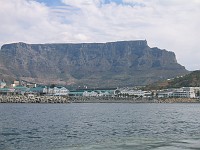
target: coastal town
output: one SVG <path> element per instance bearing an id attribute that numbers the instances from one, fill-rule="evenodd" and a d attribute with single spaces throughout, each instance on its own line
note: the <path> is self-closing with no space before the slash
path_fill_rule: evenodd
<path id="1" fill-rule="evenodd" d="M 52 85 L 50 86 L 38 85 L 34 83 L 30 83 L 25 81 L 21 81 L 15 80 L 12 84 L 8 85 L 5 81 L 0 81 L 0 103 L 11 102 L 26 102 L 26 99 L 29 99 L 29 102 L 40 103 L 40 102 L 47 103 L 51 102 L 52 103 L 56 103 L 79 102 L 94 102 L 92 101 L 98 102 L 98 101 L 102 102 L 106 102 L 111 100 L 111 102 L 117 102 L 120 100 L 126 100 L 129 102 L 133 101 L 136 102 L 159 102 L 160 100 L 173 99 L 187 99 L 198 101 L 200 94 L 200 87 L 189 87 L 173 88 L 158 90 L 152 90 L 146 91 L 141 89 L 141 87 L 134 87 L 112 88 L 94 88 L 90 89 L 86 87 L 84 88 L 79 88 L 75 90 L 69 90 L 63 86 L 58 86 Z"/>

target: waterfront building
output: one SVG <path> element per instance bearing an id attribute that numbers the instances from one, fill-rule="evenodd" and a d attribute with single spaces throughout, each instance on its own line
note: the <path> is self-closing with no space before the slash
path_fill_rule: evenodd
<path id="1" fill-rule="evenodd" d="M 116 89 L 117 88 L 112 88 L 102 89 L 98 88 L 96 89 L 79 89 L 71 91 L 70 90 L 69 96 L 111 96 L 109 97 L 116 95 L 114 94 Z"/>
<path id="2" fill-rule="evenodd" d="M 80 90 L 74 90 L 76 91 L 71 91 L 69 92 L 69 96 L 83 96 L 84 91 Z"/>
<path id="3" fill-rule="evenodd" d="M 29 92 L 35 94 L 43 95 L 48 93 L 48 90 L 46 86 L 37 86 L 39 87 L 30 88 Z"/>
<path id="4" fill-rule="evenodd" d="M 99 91 L 101 92 L 97 95 L 100 96 L 114 96 L 114 92 L 112 91 Z"/>
<path id="5" fill-rule="evenodd" d="M 136 90 L 124 89 L 122 90 L 121 90 L 119 94 L 123 95 L 121 96 L 125 95 L 128 96 L 126 95 L 130 96 L 143 97 L 152 97 L 152 92 L 150 91 L 148 91 Z"/>
<path id="6" fill-rule="evenodd" d="M 169 98 L 172 94 L 172 92 L 166 91 L 159 91 L 161 92 L 157 92 L 157 97 L 160 98 Z"/>
<path id="7" fill-rule="evenodd" d="M 177 91 L 172 92 L 172 95 L 171 93 L 170 97 L 174 97 L 187 98 L 195 98 L 195 92 L 193 87 L 185 87 L 181 88 L 176 90 Z"/>
<path id="8" fill-rule="evenodd" d="M 97 96 L 95 97 L 104 96 L 114 96 L 114 90 L 106 90 L 101 89 L 97 90 L 86 90 L 83 92 L 83 96 Z"/>
<path id="9" fill-rule="evenodd" d="M 157 92 L 158 99 L 159 98 L 167 98 L 171 97 L 178 98 L 194 98 L 196 97 L 195 90 L 197 88 L 193 87 L 181 87 L 183 88 L 173 89 L 168 89 L 160 91 Z"/>
<path id="10" fill-rule="evenodd" d="M 16 86 L 14 87 L 15 91 L 13 91 L 17 94 L 25 95 L 24 94 L 28 92 L 29 92 L 29 88 L 28 88 L 24 86 Z"/>
<path id="11" fill-rule="evenodd" d="M 0 81 L 0 88 L 4 88 L 6 86 L 6 82 Z"/>
<path id="12" fill-rule="evenodd" d="M 36 88 L 37 86 L 37 84 L 33 83 L 26 83 L 26 87 L 31 88 Z"/>
<path id="13" fill-rule="evenodd" d="M 69 95 L 69 90 L 64 87 L 56 87 L 52 88 L 48 88 L 48 95 L 60 96 L 64 96 Z"/>
<path id="14" fill-rule="evenodd" d="M 12 87 L 16 87 L 20 85 L 20 81 L 16 80 L 15 80 L 12 85 Z"/>
<path id="15" fill-rule="evenodd" d="M 14 94 L 15 89 L 11 88 L 0 88 L 0 95 L 10 95 Z"/>
<path id="16" fill-rule="evenodd" d="M 193 87 L 194 89 L 195 95 L 196 97 L 200 97 L 200 87 Z"/>
<path id="17" fill-rule="evenodd" d="M 83 94 L 83 96 L 98 96 L 99 93 L 96 91 L 84 91 Z"/>

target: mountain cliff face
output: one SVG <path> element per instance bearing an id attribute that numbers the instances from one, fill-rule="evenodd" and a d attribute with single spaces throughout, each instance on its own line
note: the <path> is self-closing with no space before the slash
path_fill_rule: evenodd
<path id="1" fill-rule="evenodd" d="M 9 77 L 32 81 L 38 83 L 51 84 L 53 83 L 70 85 L 87 85 L 93 87 L 123 86 L 144 85 L 159 80 L 185 74 L 188 72 L 184 67 L 177 63 L 174 53 L 156 48 L 151 48 L 148 46 L 146 41 L 140 40 L 138 41 L 127 41 L 103 43 L 93 43 L 71 44 L 32 44 L 18 43 L 3 45 L 0 51 L 0 72 L 2 77 Z"/>

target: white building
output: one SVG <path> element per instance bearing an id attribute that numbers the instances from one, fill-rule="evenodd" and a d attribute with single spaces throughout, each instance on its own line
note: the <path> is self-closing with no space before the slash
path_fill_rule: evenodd
<path id="1" fill-rule="evenodd" d="M 94 91 L 88 92 L 90 91 L 84 91 L 83 94 L 83 96 L 98 96 L 98 93 Z"/>
<path id="2" fill-rule="evenodd" d="M 159 92 L 157 94 L 158 98 L 166 98 L 170 97 L 171 94 L 172 96 L 172 92 L 164 91 Z"/>
<path id="3" fill-rule="evenodd" d="M 127 95 L 132 96 L 135 95 L 133 96 L 144 97 L 151 97 L 152 96 L 152 92 L 148 91 L 136 90 L 127 90 L 125 89 L 123 90 L 119 93 L 124 94 L 129 94 Z"/>
<path id="4" fill-rule="evenodd" d="M 159 91 L 157 94 L 158 98 L 166 98 L 170 97 L 181 98 L 193 98 L 197 97 L 195 95 L 195 88 L 193 87 L 182 87 L 184 88 L 174 89 L 170 89 L 163 91 Z"/>
<path id="5" fill-rule="evenodd" d="M 100 96 L 111 96 L 111 94 L 107 91 L 103 91 L 105 92 L 101 92 L 97 95 Z"/>
<path id="6" fill-rule="evenodd" d="M 49 88 L 48 90 L 48 94 L 51 95 L 58 96 L 62 96 L 69 95 L 69 90 L 64 87 L 56 87 L 52 88 Z"/>
<path id="7" fill-rule="evenodd" d="M 188 98 L 195 98 L 195 92 L 193 87 L 184 87 L 182 88 L 181 88 L 173 92 L 170 96 L 173 97 Z"/>
<path id="8" fill-rule="evenodd" d="M 92 96 L 96 97 L 97 95 L 97 97 L 104 96 L 113 96 L 114 95 L 114 91 L 110 92 L 112 91 L 104 90 L 93 90 L 95 91 L 91 90 L 93 91 L 89 90 L 88 91 L 84 91 L 83 94 L 83 96 Z"/>
<path id="9" fill-rule="evenodd" d="M 194 87 L 193 86 L 196 97 L 198 97 L 199 99 L 200 95 L 200 87 Z"/>

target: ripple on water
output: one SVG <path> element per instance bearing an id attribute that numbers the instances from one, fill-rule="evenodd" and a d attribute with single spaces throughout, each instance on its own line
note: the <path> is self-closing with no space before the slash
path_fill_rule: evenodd
<path id="1" fill-rule="evenodd" d="M 177 141 L 173 141 L 165 139 L 160 140 L 160 139 L 139 138 L 137 138 L 125 138 L 121 139 L 108 141 L 105 141 L 102 143 L 90 145 L 91 144 L 85 145 L 74 146 L 58 149 L 59 150 L 184 150 L 199 150 L 200 148 L 200 139 L 190 139 Z"/>

